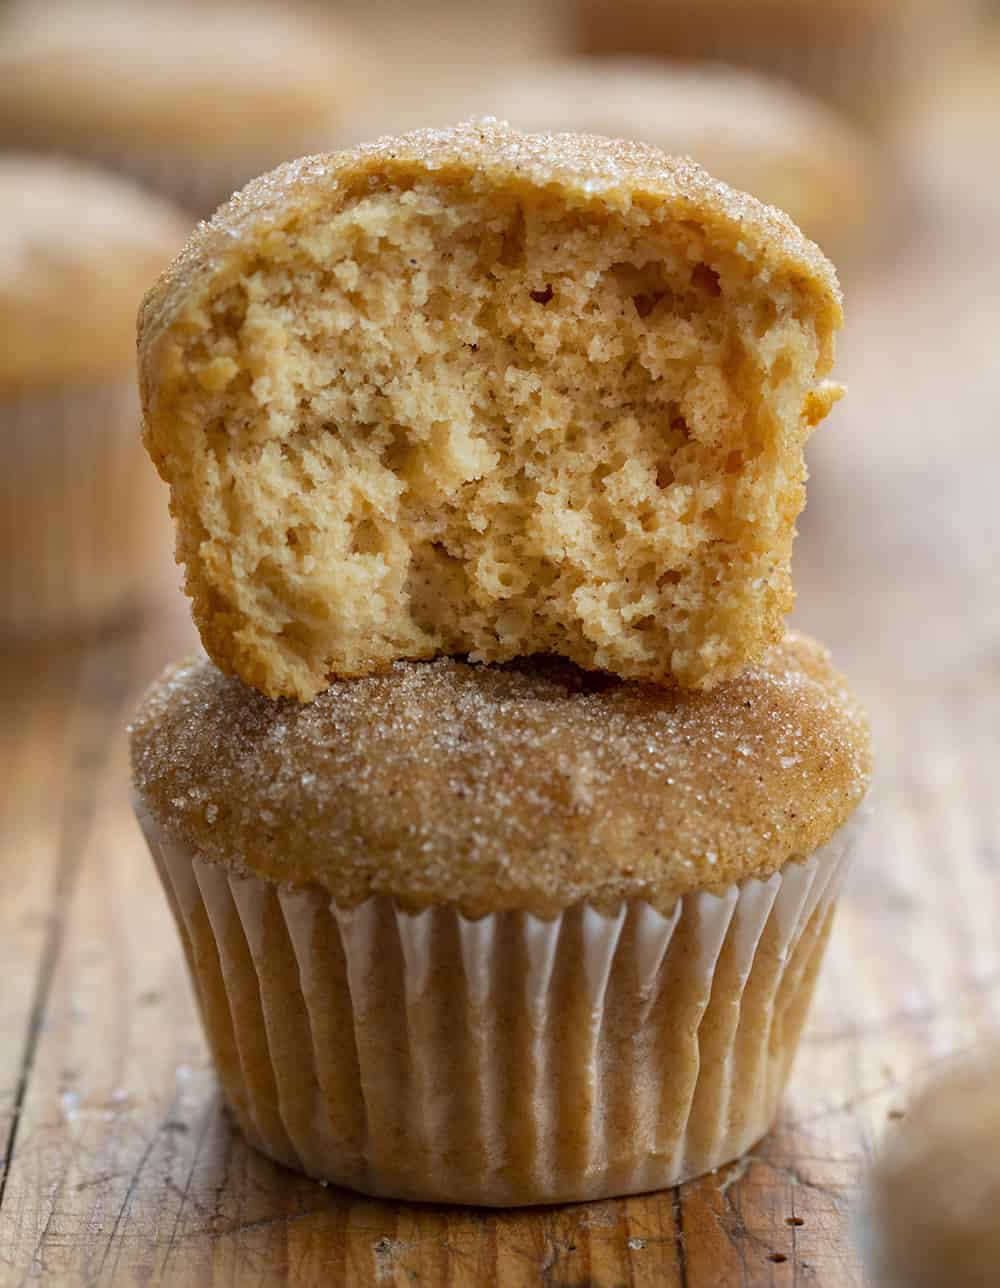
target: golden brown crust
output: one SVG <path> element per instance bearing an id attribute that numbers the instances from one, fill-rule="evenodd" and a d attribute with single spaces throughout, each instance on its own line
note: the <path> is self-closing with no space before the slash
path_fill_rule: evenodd
<path id="1" fill-rule="evenodd" d="M 248 184 L 196 231 L 172 265 L 147 295 L 139 319 L 140 376 L 144 405 L 155 408 L 156 383 L 163 365 L 170 363 L 170 350 L 159 351 L 172 327 L 196 322 L 209 290 L 218 291 L 228 281 L 236 281 L 264 246 L 273 227 L 305 221 L 312 211 L 329 205 L 331 191 L 343 186 L 341 202 L 369 184 L 403 184 L 431 173 L 442 180 L 486 172 L 492 184 L 515 191 L 541 187 L 554 189 L 570 204 L 626 211 L 633 204 L 657 211 L 660 217 L 692 218 L 745 245 L 747 257 L 759 258 L 772 274 L 798 278 L 823 306 L 829 334 L 842 324 L 841 298 L 835 270 L 820 250 L 783 213 L 715 180 L 688 158 L 671 158 L 649 145 L 577 134 L 525 135 L 498 121 L 467 122 L 446 130 L 425 130 L 385 139 L 342 153 L 299 158 Z M 832 365 L 832 337 L 824 368 Z"/>
<path id="2" fill-rule="evenodd" d="M 342 124 L 345 142 L 403 130 L 417 124 L 443 124 L 486 109 L 528 132 L 574 130 L 610 137 L 638 137 L 672 155 L 692 156 L 716 178 L 781 209 L 826 249 L 850 247 L 886 196 L 880 159 L 870 138 L 843 115 L 784 81 L 716 62 L 606 56 L 597 58 L 566 57 L 501 68 L 493 79 L 462 80 L 436 90 L 429 104 L 411 99 L 367 102 Z"/>
<path id="3" fill-rule="evenodd" d="M 584 673 L 566 663 L 537 659 L 498 669 L 449 660 L 397 664 L 382 676 L 338 683 L 309 706 L 269 700 L 200 659 L 169 669 L 147 696 L 130 731 L 133 776 L 140 803 L 172 833 L 209 859 L 295 885 L 321 885 L 343 903 L 383 892 L 412 905 L 453 902 L 473 915 L 503 908 L 528 908 L 543 914 L 585 899 L 599 904 L 639 896 L 665 906 L 690 889 L 718 889 L 746 877 L 766 875 L 822 846 L 851 815 L 865 793 L 871 771 L 868 720 L 820 645 L 793 633 L 744 676 L 705 695 L 657 689 Z"/>

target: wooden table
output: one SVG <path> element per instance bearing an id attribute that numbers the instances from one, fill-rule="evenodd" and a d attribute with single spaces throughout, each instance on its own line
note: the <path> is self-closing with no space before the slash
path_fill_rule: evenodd
<path id="1" fill-rule="evenodd" d="M 0 1285 L 479 1284 L 573 1286 L 861 1285 L 865 1280 L 848 1230 L 863 1168 L 887 1120 L 900 1113 L 914 1079 L 978 1038 L 1000 1011 L 1000 811 L 998 801 L 1000 705 L 1000 501 L 995 478 L 1000 465 L 1000 260 L 994 248 L 1000 197 L 971 184 L 956 199 L 937 176 L 891 259 L 849 286 L 851 319 L 841 363 L 852 393 L 815 445 L 813 490 L 799 548 L 800 623 L 826 638 L 874 712 L 878 746 L 877 813 L 845 897 L 811 1020 L 778 1127 L 743 1163 L 674 1192 L 558 1209 L 489 1213 L 375 1202 L 313 1183 L 257 1157 L 230 1127 L 200 1035 L 175 933 L 128 806 L 124 726 L 140 691 L 163 663 L 192 646 L 190 627 L 177 612 L 86 649 L 6 656 L 0 670 L 0 839 Z"/>

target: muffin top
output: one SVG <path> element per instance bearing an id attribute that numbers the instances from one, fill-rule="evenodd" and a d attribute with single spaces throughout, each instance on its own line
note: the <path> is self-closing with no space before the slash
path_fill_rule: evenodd
<path id="1" fill-rule="evenodd" d="M 396 664 L 380 676 L 337 683 L 309 705 L 268 699 L 200 659 L 170 668 L 146 696 L 131 730 L 132 775 L 142 806 L 202 856 L 295 885 L 320 885 L 342 904 L 385 893 L 413 908 L 446 901 L 473 915 L 512 907 L 547 915 L 582 899 L 604 907 L 635 896 L 665 908 L 690 889 L 720 890 L 736 880 L 766 875 L 822 846 L 851 814 L 867 790 L 870 768 L 868 721 L 820 645 L 793 633 L 741 678 L 705 694 L 658 689 L 579 670 L 567 662 L 539 658 L 492 669 L 452 659 Z"/>
<path id="2" fill-rule="evenodd" d="M 327 123 L 359 89 L 359 48 L 352 33 L 319 12 L 248 2 L 230 6 L 217 0 L 164 0 L 152 6 L 128 0 L 61 0 L 43 5 L 21 0 L 0 21 L 0 127 L 14 127 L 20 135 L 57 142 L 76 138 L 109 147 L 156 148 L 180 156 L 269 151 L 292 137 L 296 151 L 305 149 L 304 139 L 316 132 L 318 146 Z"/>
<path id="3" fill-rule="evenodd" d="M 862 132 L 832 108 L 787 84 L 756 73 L 720 65 L 624 57 L 550 59 L 503 71 L 492 79 L 479 75 L 475 81 L 460 78 L 420 95 L 385 96 L 342 124 L 345 142 L 428 124 L 441 124 L 487 111 L 527 131 L 578 131 L 616 138 L 637 138 L 670 154 L 690 156 L 717 178 L 780 208 L 820 242 L 842 245 L 871 214 L 882 184 L 871 145 Z"/>
<path id="4" fill-rule="evenodd" d="M 576 133 L 530 135 L 488 116 L 446 129 L 422 129 L 397 137 L 387 137 L 344 152 L 302 157 L 277 167 L 240 190 L 191 236 L 184 249 L 145 300 L 139 324 L 140 377 L 148 385 L 155 375 L 159 341 L 170 328 L 195 319 L 209 296 L 228 283 L 236 283 L 275 239 L 326 208 L 331 214 L 364 190 L 417 184 L 430 175 L 453 184 L 466 179 L 512 196 L 543 189 L 570 206 L 675 219 L 691 218 L 757 265 L 761 277 L 790 278 L 822 309 L 831 332 L 842 323 L 842 298 L 834 266 L 783 212 L 719 182 L 689 159 L 672 157 L 647 144 Z M 832 361 L 832 334 L 823 357 L 827 367 Z"/>
<path id="5" fill-rule="evenodd" d="M 833 267 L 784 215 L 651 147 L 582 135 L 526 135 L 492 119 L 288 163 L 248 186 L 200 227 L 145 301 L 140 323 L 139 362 L 146 445 L 170 490 L 186 584 L 204 646 L 219 666 L 269 695 L 311 700 L 334 677 L 363 676 L 397 660 L 466 654 L 491 663 L 544 652 L 626 677 L 705 688 L 735 675 L 780 637 L 791 601 L 790 560 L 795 518 L 804 503 L 803 443 L 842 391 L 828 379 L 842 309 Z"/>
<path id="6" fill-rule="evenodd" d="M 191 221 L 174 207 L 126 181 L 74 163 L 19 154 L 1 154 L 0 159 L 0 335 L 0 389 L 6 390 L 87 379 L 119 371 L 130 375 L 134 358 L 135 313 L 143 293 L 180 247 L 189 230 Z"/>

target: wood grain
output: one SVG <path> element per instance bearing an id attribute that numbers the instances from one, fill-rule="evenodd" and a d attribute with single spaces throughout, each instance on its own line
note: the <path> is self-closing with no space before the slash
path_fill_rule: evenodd
<path id="1" fill-rule="evenodd" d="M 1000 718 L 1000 508 L 993 497 L 1000 460 L 999 259 L 993 247 L 1000 194 L 958 172 L 958 156 L 923 176 L 918 218 L 883 265 L 848 286 L 849 325 L 843 364 L 852 394 L 815 447 L 813 490 L 798 554 L 799 623 L 826 638 L 874 712 L 879 766 L 873 825 L 844 899 L 809 1026 L 778 1127 L 744 1162 L 678 1191 L 567 1208 L 491 1213 L 377 1202 L 314 1184 L 256 1156 L 230 1128 L 199 1031 L 173 927 L 129 810 L 123 729 L 137 694 L 163 663 L 192 647 L 191 627 L 177 613 L 83 649 L 5 655 L 0 668 L 0 759 L 5 790 L 0 798 L 0 1285 L 473 1284 L 711 1288 L 803 1284 L 855 1288 L 866 1284 L 850 1232 L 862 1172 L 888 1117 L 901 1110 L 913 1081 L 995 1025 L 1000 1007 L 1000 816 L 996 791 Z"/>

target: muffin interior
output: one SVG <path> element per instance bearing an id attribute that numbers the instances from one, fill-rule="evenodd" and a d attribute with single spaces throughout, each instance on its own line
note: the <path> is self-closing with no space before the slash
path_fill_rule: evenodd
<path id="1" fill-rule="evenodd" d="M 195 380 L 183 415 L 199 429 L 196 447 L 171 482 L 196 500 L 197 523 L 182 536 L 180 553 L 217 592 L 209 606 L 237 642 L 243 678 L 271 693 L 310 699 L 335 675 L 363 674 L 396 658 L 460 652 L 490 662 L 542 651 L 565 655 L 585 667 L 706 686 L 730 675 L 777 637 L 792 597 L 787 569 L 795 520 L 804 500 L 803 442 L 836 393 L 817 379 L 829 362 L 820 304 L 793 275 L 774 273 L 694 221 L 657 221 L 654 211 L 573 207 L 541 190 L 522 192 L 428 179 L 403 187 L 375 179 L 336 208 L 293 221 L 267 235 L 248 269 L 209 299 L 207 324 L 188 339 L 186 358 Z"/>

